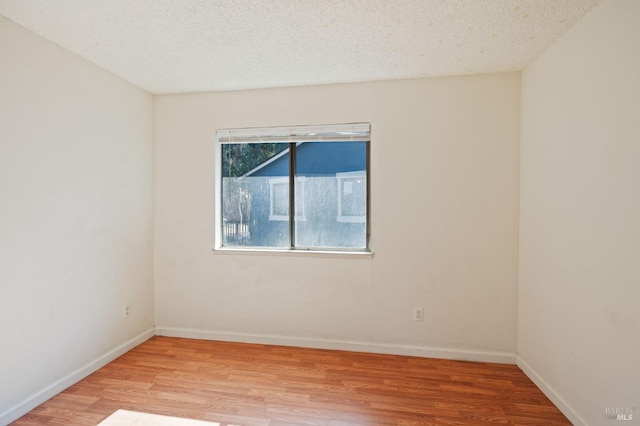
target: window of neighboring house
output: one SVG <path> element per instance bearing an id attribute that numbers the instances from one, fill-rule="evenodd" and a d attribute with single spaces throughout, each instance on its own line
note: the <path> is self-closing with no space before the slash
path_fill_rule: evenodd
<path id="1" fill-rule="evenodd" d="M 354 124 L 218 130 L 217 135 L 217 147 L 216 248 L 240 248 L 330 251 L 369 251 L 369 165 L 370 123 L 356 123 Z"/>
<path id="2" fill-rule="evenodd" d="M 269 179 L 270 195 L 270 211 L 269 220 L 278 220 L 289 221 L 289 185 L 288 178 L 273 178 Z"/>
<path id="3" fill-rule="evenodd" d="M 337 221 L 341 222 L 362 223 L 366 222 L 366 198 L 367 192 L 366 173 L 365 169 L 360 171 L 346 172 L 337 174 L 338 194 L 338 210 Z"/>
<path id="4" fill-rule="evenodd" d="M 289 181 L 288 177 L 269 178 L 270 198 L 270 205 L 269 220 L 282 221 L 289 221 Z M 300 207 L 296 211 L 296 220 L 301 221 L 305 221 L 304 206 L 304 185 L 305 177 L 297 177 L 295 187 L 296 199 L 300 201 L 296 204 Z"/>

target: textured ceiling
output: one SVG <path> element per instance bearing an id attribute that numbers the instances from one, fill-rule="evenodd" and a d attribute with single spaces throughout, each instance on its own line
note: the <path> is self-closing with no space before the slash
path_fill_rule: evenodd
<path id="1" fill-rule="evenodd" d="M 152 93 L 172 93 L 347 82 L 500 72 L 522 69 L 601 0 L 0 0 L 0 14 Z"/>

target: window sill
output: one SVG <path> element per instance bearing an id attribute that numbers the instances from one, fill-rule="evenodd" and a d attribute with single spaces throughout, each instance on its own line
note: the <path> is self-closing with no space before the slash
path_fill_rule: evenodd
<path id="1" fill-rule="evenodd" d="M 328 258 L 336 258 L 343 259 L 347 258 L 360 259 L 370 259 L 374 257 L 374 252 L 338 251 L 294 250 L 278 249 L 237 248 L 228 248 L 216 248 L 212 249 L 214 254 L 229 255 L 251 255 L 284 256 L 294 256 Z"/>

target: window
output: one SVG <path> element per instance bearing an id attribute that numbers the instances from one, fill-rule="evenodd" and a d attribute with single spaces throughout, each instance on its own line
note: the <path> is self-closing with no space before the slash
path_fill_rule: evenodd
<path id="1" fill-rule="evenodd" d="M 269 220 L 289 221 L 289 181 L 288 177 L 269 178 L 270 196 L 270 209 Z M 304 177 L 297 177 L 295 187 L 296 199 L 301 201 L 297 204 L 301 207 L 296 210 L 296 220 L 301 221 L 305 221 L 304 206 Z"/>
<path id="2" fill-rule="evenodd" d="M 337 173 L 338 185 L 338 215 L 337 220 L 340 222 L 354 222 L 365 223 L 366 221 L 366 193 L 366 170 L 360 170 L 360 171 Z"/>
<path id="3" fill-rule="evenodd" d="M 289 187 L 288 178 L 274 178 L 269 179 L 270 197 L 270 211 L 269 220 L 278 220 L 289 221 Z"/>
<path id="4" fill-rule="evenodd" d="M 369 219 L 369 161 L 370 127 L 368 123 L 334 125 L 239 129 L 226 129 L 217 131 L 217 148 L 216 247 L 293 250 L 341 251 L 369 251 Z"/>

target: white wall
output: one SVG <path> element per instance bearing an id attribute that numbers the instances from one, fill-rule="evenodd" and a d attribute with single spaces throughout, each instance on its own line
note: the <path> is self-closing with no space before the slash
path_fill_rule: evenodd
<path id="1" fill-rule="evenodd" d="M 0 17 L 0 326 L 0 424 L 5 424 L 84 374 L 137 339 L 153 326 L 152 254 L 152 97 L 140 90 L 49 42 Z M 125 305 L 132 307 L 129 318 L 122 318 Z"/>
<path id="2" fill-rule="evenodd" d="M 597 7 L 524 71 L 522 85 L 521 203 L 518 350 L 521 365 L 554 399 L 576 423 L 611 424 L 605 417 L 605 408 L 640 406 L 640 28 L 640 2 L 636 0 L 607 0 Z M 640 413 L 637 409 L 632 416 L 640 424 Z"/>
<path id="3" fill-rule="evenodd" d="M 155 153 L 156 177 L 155 264 L 156 323 L 161 334 L 332 347 L 461 358 L 515 361 L 516 327 L 520 87 L 519 73 L 495 75 L 155 97 Z M 302 124 L 339 123 L 369 120 L 372 124 L 372 259 L 292 255 L 213 254 L 214 198 L 214 137 L 217 128 Z M 425 323 L 412 321 L 413 307 L 425 306 Z"/>

